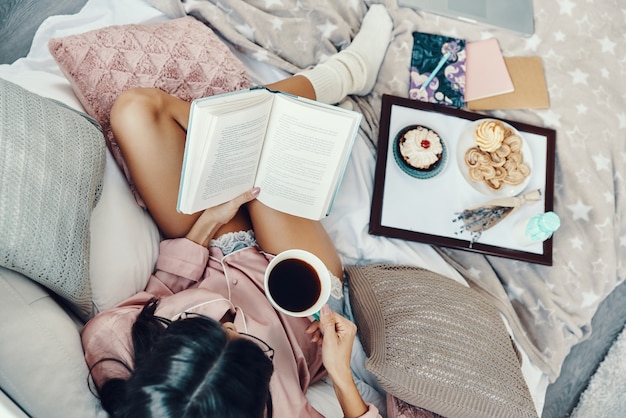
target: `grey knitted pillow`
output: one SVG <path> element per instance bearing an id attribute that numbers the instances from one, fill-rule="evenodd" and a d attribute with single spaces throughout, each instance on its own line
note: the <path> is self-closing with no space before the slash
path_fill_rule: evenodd
<path id="1" fill-rule="evenodd" d="M 90 214 L 99 197 L 106 156 L 104 138 L 96 123 L 87 119 L 84 115 L 59 103 L 32 93 L 10 82 L 0 79 L 0 265 L 23 274 L 45 286 L 71 303 L 78 313 L 86 319 L 93 311 L 89 276 Z"/>
<path id="2" fill-rule="evenodd" d="M 367 356 L 366 367 L 379 381 L 382 387 L 392 395 L 408 403 L 449 418 L 494 417 L 510 418 L 517 417 L 536 417 L 537 413 L 521 371 L 517 352 L 496 308 L 474 291 L 450 279 L 427 270 L 412 267 L 387 265 L 347 266 L 351 302 L 360 337 Z"/>

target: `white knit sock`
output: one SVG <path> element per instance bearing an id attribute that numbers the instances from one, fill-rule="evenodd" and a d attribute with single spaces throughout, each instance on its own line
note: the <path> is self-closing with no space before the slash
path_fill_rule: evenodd
<path id="1" fill-rule="evenodd" d="M 390 40 L 393 27 L 393 23 L 384 5 L 376 4 L 371 6 L 363 19 L 359 32 L 348 47 L 309 70 L 297 74 L 307 77 L 312 84 L 318 101 L 331 104 L 340 102 L 349 94 L 364 95 L 369 93 L 373 88 Z"/>

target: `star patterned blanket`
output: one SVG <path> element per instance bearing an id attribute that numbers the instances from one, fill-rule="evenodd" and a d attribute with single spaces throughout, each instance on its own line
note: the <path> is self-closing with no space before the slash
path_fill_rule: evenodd
<path id="1" fill-rule="evenodd" d="M 181 2 L 177 0 L 150 0 L 153 4 L 172 17 L 192 15 L 203 21 L 246 55 L 292 73 L 312 65 L 345 47 L 359 30 L 359 23 L 370 4 L 383 2 L 394 20 L 393 37 L 372 95 L 350 99 L 364 115 L 362 132 L 375 152 L 382 93 L 407 97 L 413 30 L 474 40 L 495 36 L 505 56 L 540 56 L 543 62 L 551 104 L 548 110 L 493 111 L 495 116 L 552 128 L 557 131 L 555 192 L 555 211 L 560 215 L 562 226 L 554 236 L 553 266 L 546 266 L 455 250 L 440 249 L 441 254 L 475 287 L 492 298 L 509 321 L 515 335 L 533 362 L 553 380 L 557 377 L 564 359 L 573 345 L 586 338 L 591 331 L 590 322 L 599 304 L 625 277 L 626 241 L 624 177 L 626 173 L 626 58 L 625 51 L 626 5 L 622 0 L 558 0 L 551 2 L 534 0 L 536 34 L 526 38 L 510 32 L 456 21 L 399 7 L 395 0 L 201 0 Z"/>

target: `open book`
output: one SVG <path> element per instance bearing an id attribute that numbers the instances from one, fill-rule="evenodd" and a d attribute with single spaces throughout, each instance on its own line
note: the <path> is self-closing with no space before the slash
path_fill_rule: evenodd
<path id="1" fill-rule="evenodd" d="M 342 178 L 362 116 L 356 112 L 291 95 L 274 91 L 261 87 L 193 100 L 191 107 L 177 207 L 178 212 L 189 214 L 226 202 L 254 186 L 259 186 L 261 191 L 257 199 L 266 205 L 280 211 L 309 219 L 323 219 L 330 210 Z"/>

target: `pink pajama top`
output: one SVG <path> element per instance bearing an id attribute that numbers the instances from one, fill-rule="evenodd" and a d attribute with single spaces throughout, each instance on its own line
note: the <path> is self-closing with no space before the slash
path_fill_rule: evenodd
<path id="1" fill-rule="evenodd" d="M 184 238 L 162 241 L 155 273 L 150 277 L 145 290 L 126 300 L 115 307 L 102 312 L 87 323 L 82 332 L 82 340 L 87 364 L 90 368 L 99 360 L 105 358 L 116 358 L 133 367 L 131 327 L 146 301 L 155 296 L 161 299 L 155 315 L 175 320 L 184 312 L 196 312 L 218 320 L 228 311 L 235 314 L 234 322 L 238 331 L 251 334 L 267 342 L 274 350 L 274 372 L 270 384 L 274 410 L 279 416 L 300 417 L 323 417 L 308 402 L 304 394 L 310 385 L 326 375 L 322 364 L 321 347 L 316 343 L 312 343 L 305 331 L 312 319 L 289 317 L 277 312 L 266 299 L 263 288 L 263 276 L 269 261 L 273 256 L 262 252 L 256 247 L 248 247 L 224 256 L 220 249 L 213 247 L 209 249 Z M 106 361 L 98 364 L 93 370 L 94 381 L 99 385 L 111 378 L 128 378 L 128 371 L 114 361 Z M 369 409 L 362 417 L 379 417 L 378 410 L 370 404 Z"/>

